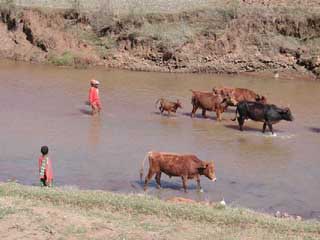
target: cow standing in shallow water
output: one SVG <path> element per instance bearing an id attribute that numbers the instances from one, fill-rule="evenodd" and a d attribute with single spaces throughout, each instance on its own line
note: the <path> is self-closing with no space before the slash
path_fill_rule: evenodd
<path id="1" fill-rule="evenodd" d="M 221 121 L 222 119 L 222 113 L 226 110 L 229 105 L 232 105 L 236 103 L 233 100 L 229 95 L 223 96 L 219 94 L 215 94 L 211 92 L 204 92 L 191 90 L 192 94 L 192 97 L 191 102 L 193 106 L 192 112 L 191 113 L 191 117 L 194 117 L 196 112 L 198 108 L 202 108 L 202 115 L 205 119 L 206 117 L 206 111 L 215 111 L 217 116 L 217 120 Z"/>
<path id="2" fill-rule="evenodd" d="M 293 117 L 289 108 L 280 108 L 275 105 L 269 104 L 262 104 L 262 103 L 242 101 L 243 102 L 238 103 L 236 110 L 236 115 L 234 119 L 232 119 L 233 121 L 238 120 L 240 131 L 243 131 L 243 124 L 246 119 L 251 119 L 255 121 L 259 121 L 264 123 L 262 131 L 264 134 L 267 124 L 271 133 L 273 134 L 273 130 L 272 125 L 282 120 L 293 121 Z M 236 116 L 239 114 L 239 117 Z"/>
<path id="3" fill-rule="evenodd" d="M 157 106 L 159 102 L 160 104 L 159 109 L 161 114 L 163 114 L 164 111 L 166 111 L 168 112 L 168 116 L 170 116 L 170 112 L 172 112 L 176 113 L 176 112 L 178 108 L 182 108 L 182 106 L 179 100 L 178 100 L 175 102 L 169 101 L 163 98 L 161 98 L 157 100 L 155 104 Z"/>
<path id="4" fill-rule="evenodd" d="M 268 102 L 267 101 L 266 97 L 260 95 L 251 90 L 243 88 L 235 88 L 223 87 L 221 88 L 213 88 L 213 92 L 216 94 L 222 94 L 220 95 L 225 96 L 227 95 L 231 97 L 235 100 L 235 102 L 234 106 L 236 106 L 236 104 L 242 101 L 253 101 L 262 103 L 266 104 Z"/>
<path id="5" fill-rule="evenodd" d="M 213 181 L 216 181 L 215 170 L 213 161 L 208 162 L 200 160 L 194 155 L 180 155 L 172 153 L 158 152 L 152 152 L 148 152 L 144 160 L 143 160 L 140 172 L 140 176 L 141 182 L 143 177 L 144 162 L 148 159 L 149 161 L 149 169 L 148 174 L 145 179 L 144 190 L 146 190 L 149 182 L 155 173 L 156 174 L 155 178 L 157 183 L 157 187 L 160 188 L 161 186 L 160 180 L 162 172 L 166 174 L 170 177 L 174 176 L 178 176 L 182 178 L 183 186 L 185 192 L 187 192 L 187 179 L 196 179 L 198 188 L 201 192 L 202 190 L 200 183 L 200 175 L 204 175 Z"/>

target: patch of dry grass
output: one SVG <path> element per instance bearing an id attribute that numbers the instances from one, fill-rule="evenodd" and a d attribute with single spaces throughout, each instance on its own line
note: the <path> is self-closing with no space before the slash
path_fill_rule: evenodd
<path id="1" fill-rule="evenodd" d="M 1 239 L 9 239 L 10 234 L 17 234 L 17 229 L 25 229 L 24 235 L 18 235 L 30 239 L 26 236 L 33 236 L 33 239 L 41 239 L 31 234 L 36 232 L 42 237 L 51 237 L 63 239 L 68 239 L 71 235 L 73 239 L 187 239 L 212 239 L 213 235 L 215 239 L 318 239 L 320 235 L 320 223 L 311 221 L 300 221 L 284 219 L 277 219 L 273 217 L 243 209 L 226 208 L 219 205 L 206 206 L 201 204 L 178 204 L 170 203 L 145 195 L 123 195 L 99 191 L 89 191 L 53 189 L 30 187 L 9 183 L 0 185 L 0 206 L 9 209 L 14 206 L 15 211 L 5 215 L 0 221 L 0 233 L 9 230 L 7 235 L 0 235 Z M 27 227 L 32 225 L 32 229 Z"/>

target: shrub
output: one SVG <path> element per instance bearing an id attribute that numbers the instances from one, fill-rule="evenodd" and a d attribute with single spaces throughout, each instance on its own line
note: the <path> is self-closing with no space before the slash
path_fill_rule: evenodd
<path id="1" fill-rule="evenodd" d="M 55 55 L 51 55 L 49 56 L 48 61 L 53 64 L 59 66 L 70 66 L 74 65 L 74 57 L 72 53 L 67 51 L 60 55 L 61 56 Z"/>

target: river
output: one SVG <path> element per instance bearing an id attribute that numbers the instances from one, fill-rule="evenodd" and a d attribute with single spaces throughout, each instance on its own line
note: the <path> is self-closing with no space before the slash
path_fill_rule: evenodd
<path id="1" fill-rule="evenodd" d="M 146 153 L 151 150 L 184 153 L 194 153 L 201 159 L 215 161 L 216 167 L 217 182 L 213 183 L 204 177 L 200 178 L 205 193 L 197 193 L 195 181 L 189 181 L 189 191 L 186 195 L 181 188 L 181 179 L 162 176 L 163 189 L 159 190 L 155 189 L 155 180 L 151 182 L 147 193 L 166 199 L 173 196 L 179 196 L 204 201 L 219 201 L 224 198 L 228 205 L 245 207 L 260 211 L 273 213 L 278 210 L 300 215 L 306 218 L 320 218 L 320 150 L 320 83 L 316 81 L 306 81 L 282 74 L 277 80 L 269 74 L 214 75 L 198 74 L 179 74 L 136 72 L 102 69 L 104 68 L 82 69 L 60 68 L 51 66 L 1 61 L 0 66 L 0 124 L 0 182 L 14 179 L 23 184 L 38 185 L 37 159 L 40 154 L 40 147 L 45 144 L 49 146 L 49 154 L 53 162 L 55 186 L 75 186 L 82 189 L 101 189 L 124 193 L 143 192 L 139 179 L 139 168 Z M 200 109 L 196 118 L 191 119 L 189 115 L 192 110 L 190 89 L 209 91 L 215 86 L 233 86 L 249 88 L 266 96 L 270 102 L 282 106 L 289 106 L 296 120 L 292 122 L 283 121 L 273 126 L 277 136 L 261 133 L 262 124 L 251 121 L 245 122 L 245 132 L 238 131 L 237 123 L 230 120 L 234 115 L 234 109 L 224 114 L 222 122 L 216 122 L 214 113 L 208 113 L 210 119 L 202 119 Z M 89 88 L 89 81 L 93 76 L 100 81 L 100 91 L 103 107 L 103 114 L 93 117 L 88 114 L 90 109 L 85 104 Z M 154 103 L 160 97 L 180 100 L 184 106 L 175 115 L 168 117 L 159 115 Z"/>

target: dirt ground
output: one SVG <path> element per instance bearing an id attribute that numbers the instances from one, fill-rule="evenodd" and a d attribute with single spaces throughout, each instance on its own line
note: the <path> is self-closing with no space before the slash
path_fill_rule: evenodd
<path id="1" fill-rule="evenodd" d="M 293 70 L 306 75 L 315 76 L 320 76 L 320 17 L 319 13 L 320 5 L 317 1 L 302 1 L 245 0 L 241 1 L 229 1 L 203 9 L 178 13 L 145 13 L 141 12 L 118 16 L 105 11 L 91 13 L 74 9 L 62 11 L 43 9 L 21 9 L 14 6 L 1 6 L 0 37 L 0 57 L 4 58 L 41 63 L 50 63 L 58 65 L 69 65 L 77 67 L 86 67 L 92 65 L 101 65 L 106 67 L 148 71 L 179 72 L 232 73 L 262 71 L 266 70 L 275 72 Z"/>

